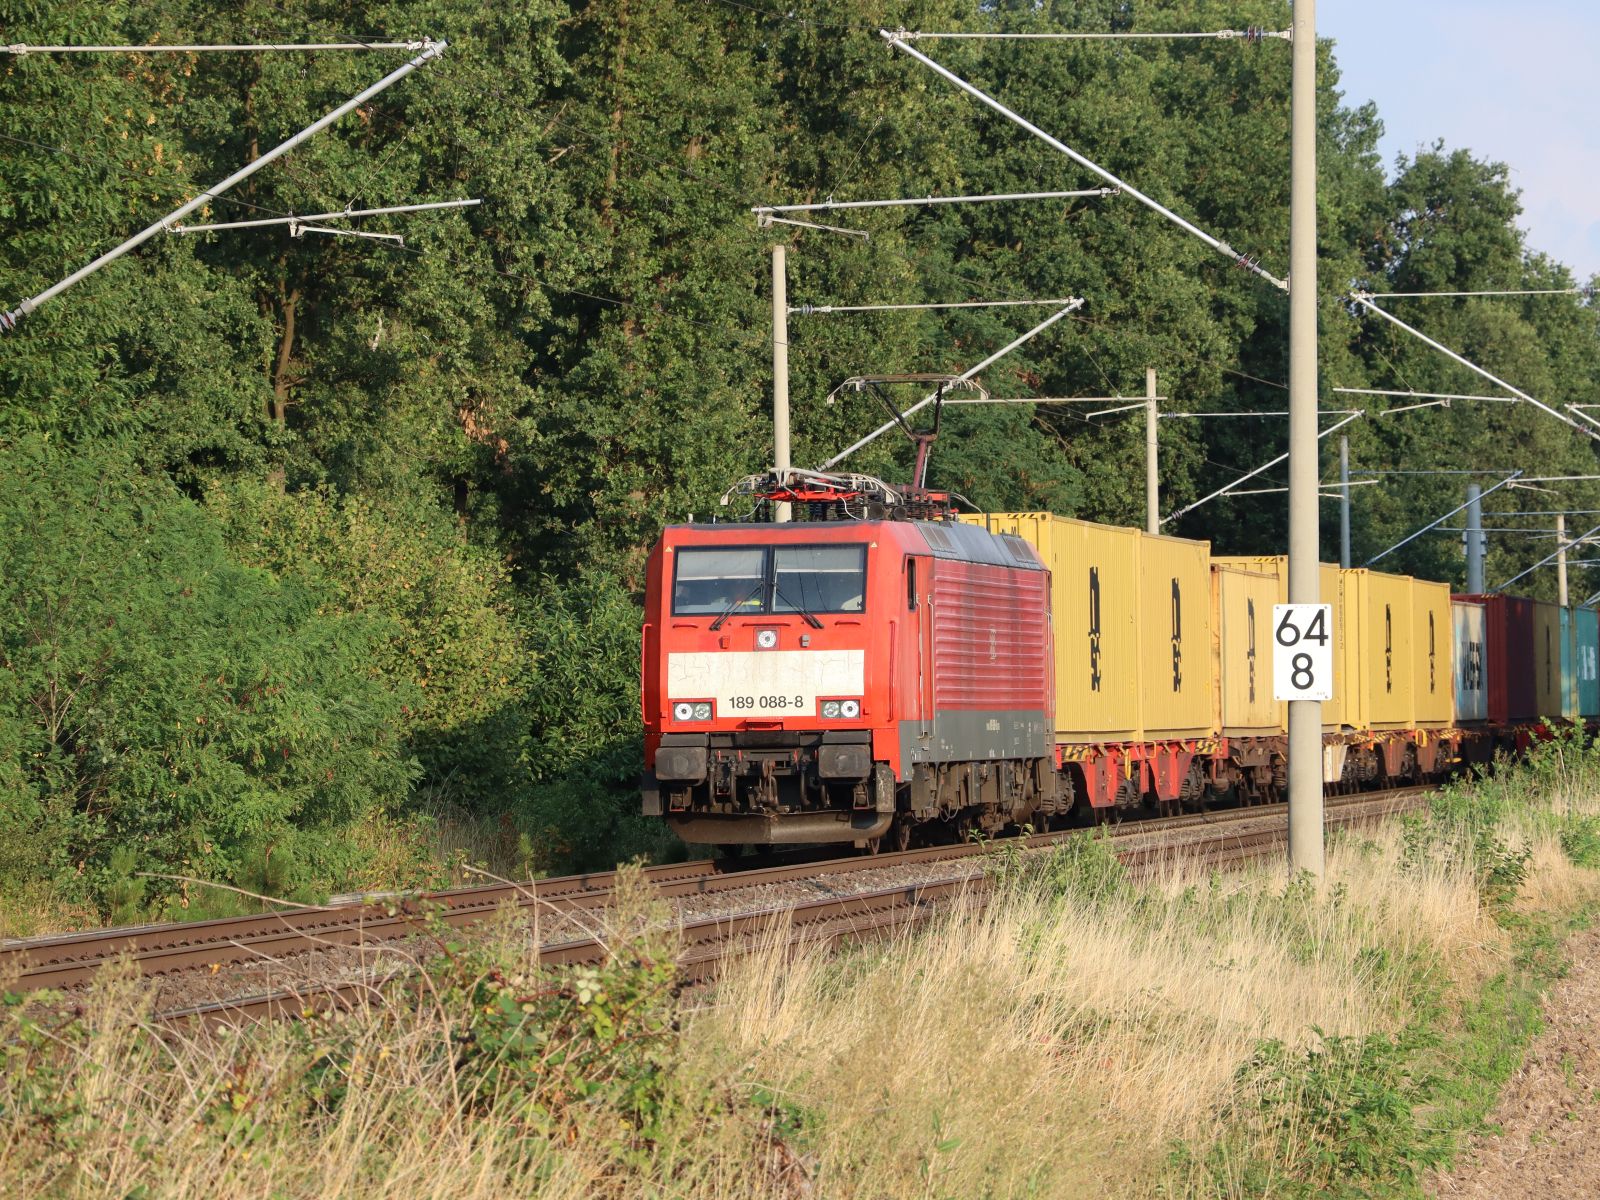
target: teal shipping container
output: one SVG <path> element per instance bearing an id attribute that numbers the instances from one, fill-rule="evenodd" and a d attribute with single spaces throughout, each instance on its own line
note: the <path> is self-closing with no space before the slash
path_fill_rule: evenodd
<path id="1" fill-rule="evenodd" d="M 1574 608 L 1573 615 L 1575 672 L 1578 695 L 1578 707 L 1581 717 L 1600 717 L 1600 614 L 1589 608 Z"/>
<path id="2" fill-rule="evenodd" d="M 1572 609 L 1563 606 L 1560 610 L 1560 658 L 1562 717 L 1575 720 L 1578 715 L 1578 685 L 1575 670 L 1575 623 Z"/>

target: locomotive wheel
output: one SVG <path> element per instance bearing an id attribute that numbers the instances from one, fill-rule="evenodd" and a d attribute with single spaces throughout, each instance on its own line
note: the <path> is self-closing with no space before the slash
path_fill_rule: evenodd
<path id="1" fill-rule="evenodd" d="M 909 820 L 898 816 L 885 836 L 887 844 L 887 849 L 892 852 L 904 851 L 910 848 L 912 840 L 912 826 Z"/>

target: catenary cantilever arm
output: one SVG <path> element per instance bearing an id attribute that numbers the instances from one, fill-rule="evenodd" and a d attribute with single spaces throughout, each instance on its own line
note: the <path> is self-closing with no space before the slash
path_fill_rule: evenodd
<path id="1" fill-rule="evenodd" d="M 956 86 L 1128 195 L 1253 273 L 1270 282 L 1281 290 L 1288 292 L 1288 282 L 1273 275 L 1249 256 L 1241 254 L 1225 242 L 1213 236 L 1030 122 L 1014 111 L 908 44 L 903 33 L 880 30 L 880 35 L 893 47 L 922 63 Z"/>
<path id="2" fill-rule="evenodd" d="M 1058 311 L 1002 348 L 956 377 L 956 381 L 970 380 L 980 372 L 1083 305 L 1084 301 L 1080 298 L 1074 298 Z M 821 465 L 818 471 L 827 471 L 856 451 L 897 426 L 901 422 L 892 420 L 879 427 Z M 935 400 L 939 396 L 937 391 L 927 395 L 900 415 L 901 421 Z"/>
<path id="3" fill-rule="evenodd" d="M 11 312 L 0 311 L 0 330 L 9 331 L 23 318 L 40 306 L 106 265 L 136 248 L 225 192 L 439 55 L 446 49 L 447 43 L 429 41 L 423 52 L 360 93 L 225 179 L 40 293 L 23 301 Z"/>
<path id="4" fill-rule="evenodd" d="M 1588 428 L 1521 390 L 1516 388 L 1465 357 L 1384 310 L 1375 303 L 1372 293 L 1353 292 L 1350 297 L 1370 312 L 1381 317 L 1489 381 L 1505 389 L 1515 397 L 1530 404 L 1572 428 L 1599 442 L 1600 433 Z"/>

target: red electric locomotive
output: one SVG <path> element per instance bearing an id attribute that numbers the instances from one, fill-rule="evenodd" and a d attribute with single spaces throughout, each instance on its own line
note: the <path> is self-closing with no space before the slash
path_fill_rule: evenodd
<path id="1" fill-rule="evenodd" d="M 1021 538 L 942 520 L 900 519 L 879 506 L 875 519 L 669 526 L 649 555 L 641 693 L 646 734 L 645 814 L 662 816 L 686 841 L 717 844 L 849 842 L 870 848 L 907 846 L 916 827 L 936 825 L 955 837 L 969 828 L 997 829 L 1055 810 L 1050 576 L 1034 549 Z"/>

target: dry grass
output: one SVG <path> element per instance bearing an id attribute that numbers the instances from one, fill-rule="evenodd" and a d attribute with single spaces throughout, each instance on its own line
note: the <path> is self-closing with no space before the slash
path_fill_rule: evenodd
<path id="1" fill-rule="evenodd" d="M 485 1096 L 464 1065 L 473 1014 L 441 982 L 419 1007 L 406 1000 L 328 1028 L 277 1027 L 229 1037 L 153 1038 L 136 1024 L 137 990 L 113 989 L 80 1021 L 8 1061 L 0 1090 L 0 1196 L 286 1198 L 335 1196 L 465 1200 L 512 1195 L 742 1198 L 1147 1195 L 1159 1190 L 1262 1195 L 1240 1167 L 1172 1168 L 1172 1146 L 1239 1146 L 1239 1122 L 1256 1095 L 1247 1067 L 1265 1041 L 1299 1053 L 1331 1037 L 1397 1032 L 1416 1018 L 1420 980 L 1448 995 L 1469 997 L 1511 960 L 1511 939 L 1485 898 L 1481 844 L 1393 826 L 1331 847 L 1327 885 L 1286 884 L 1281 869 L 1215 876 L 1174 863 L 1152 885 L 1128 887 L 1092 845 L 1035 867 L 1004 866 L 998 898 L 985 909 L 958 910 L 916 935 L 838 955 L 768 951 L 738 963 L 716 994 L 681 1014 L 683 1029 L 651 1076 L 660 1096 L 647 1123 L 608 1095 L 576 1107 L 552 1137 L 503 1096 Z M 1532 856 L 1514 904 L 1528 912 L 1568 911 L 1600 899 L 1600 872 L 1577 864 L 1562 840 L 1576 820 L 1600 816 L 1600 771 L 1525 780 L 1526 798 L 1500 807 L 1494 835 Z M 484 961 L 531 980 L 525 936 L 509 929 Z M 619 987 L 638 951 L 636 921 L 617 933 Z M 1317 1135 L 1292 1114 L 1275 1147 Z"/>
<path id="2" fill-rule="evenodd" d="M 1207 1140 L 1232 1097 L 1236 1075 L 1262 1038 L 1308 1047 L 1316 1030 L 1353 1035 L 1396 1029 L 1410 1017 L 1407 983 L 1418 969 L 1438 969 L 1471 986 L 1503 961 L 1507 938 L 1481 905 L 1470 873 L 1441 863 L 1402 872 L 1398 831 L 1387 831 L 1371 842 L 1334 848 L 1328 875 L 1339 884 L 1287 895 L 1278 870 L 1211 878 L 1175 864 L 1151 890 L 1114 889 L 1062 899 L 1023 888 L 923 935 L 841 965 L 813 955 L 786 966 L 773 955 L 737 971 L 691 1028 L 712 1059 L 743 1060 L 801 1106 L 824 1115 L 816 1151 L 823 1176 L 858 1180 L 852 1195 L 1062 1195 L 1140 1192 L 1154 1181 L 1174 1139 Z"/>

